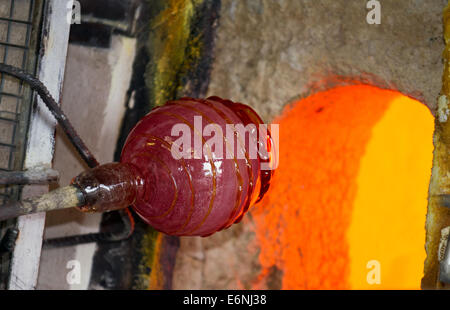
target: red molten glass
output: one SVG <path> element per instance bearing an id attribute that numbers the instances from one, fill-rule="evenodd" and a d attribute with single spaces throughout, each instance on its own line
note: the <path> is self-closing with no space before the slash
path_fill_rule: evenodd
<path id="1" fill-rule="evenodd" d="M 270 133 L 254 110 L 245 105 L 215 97 L 211 97 L 205 100 L 186 98 L 169 102 L 164 106 L 155 108 L 136 125 L 129 135 L 123 148 L 120 163 L 105 165 L 77 177 L 73 182 L 83 189 L 87 197 L 88 211 L 98 211 L 122 208 L 131 204 L 133 208 L 142 219 L 157 230 L 171 235 L 188 236 L 208 236 L 239 221 L 252 205 L 262 198 L 268 188 L 273 171 L 261 169 L 263 163 L 269 164 L 274 157 Z M 190 132 L 183 142 L 190 142 L 191 149 L 187 149 L 187 144 L 180 145 L 181 131 L 173 131 L 176 126 Z M 247 132 L 238 130 L 245 127 Z"/>

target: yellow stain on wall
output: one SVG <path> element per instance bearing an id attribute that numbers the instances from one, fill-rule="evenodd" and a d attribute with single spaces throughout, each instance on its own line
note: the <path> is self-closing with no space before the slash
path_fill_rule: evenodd
<path id="1" fill-rule="evenodd" d="M 187 70 L 186 66 L 188 65 L 186 60 L 190 57 L 200 57 L 197 50 L 199 45 L 199 38 L 190 38 L 191 25 L 195 12 L 195 8 L 201 4 L 204 0 L 169 0 L 165 3 L 166 8 L 154 18 L 150 27 L 152 28 L 150 43 L 152 47 L 152 52 L 156 67 L 152 75 L 147 77 L 153 84 L 154 89 L 153 93 L 156 107 L 162 105 L 167 101 L 171 99 L 171 93 L 175 86 L 175 82 L 178 74 Z M 191 43 L 191 50 L 187 49 Z"/>
<path id="2" fill-rule="evenodd" d="M 434 119 L 426 105 L 402 95 L 393 100 L 380 121 L 375 125 L 364 156 L 361 161 L 357 179 L 358 190 L 354 203 L 351 223 L 348 231 L 349 255 L 351 262 L 349 281 L 352 289 L 419 289 L 422 276 L 425 257 L 425 225 L 428 190 L 431 172 L 433 155 L 433 143 Z"/>
<path id="3" fill-rule="evenodd" d="M 163 289 L 164 278 L 160 259 L 161 251 L 161 247 L 163 235 L 162 234 L 158 234 L 155 240 L 153 251 L 153 257 L 151 257 L 152 260 L 151 265 L 151 269 L 152 271 L 148 288 L 148 290 L 159 290 Z"/>

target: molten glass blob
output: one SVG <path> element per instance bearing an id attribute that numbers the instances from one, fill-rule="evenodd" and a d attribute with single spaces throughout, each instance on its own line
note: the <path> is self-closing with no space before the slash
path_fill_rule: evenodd
<path id="1" fill-rule="evenodd" d="M 260 118 L 249 106 L 214 97 L 203 100 L 187 98 L 169 102 L 165 105 L 154 109 L 139 122 L 129 135 L 122 151 L 121 163 L 104 165 L 82 174 L 74 180 L 74 184 L 83 190 L 86 198 L 86 206 L 82 207 L 82 211 L 103 211 L 123 208 L 131 205 L 141 218 L 157 230 L 171 235 L 188 236 L 208 236 L 233 224 L 240 221 L 251 205 L 260 200 L 268 188 L 273 171 L 260 169 L 263 162 L 269 165 L 274 156 L 270 134 Z"/>

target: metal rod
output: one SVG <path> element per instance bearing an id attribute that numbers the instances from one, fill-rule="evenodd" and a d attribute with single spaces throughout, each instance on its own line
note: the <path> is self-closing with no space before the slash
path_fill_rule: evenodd
<path id="1" fill-rule="evenodd" d="M 59 174 L 56 170 L 45 167 L 38 166 L 24 171 L 0 171 L 0 185 L 7 185 L 14 184 L 18 185 L 39 184 L 47 184 L 57 182 L 59 178 Z"/>
<path id="2" fill-rule="evenodd" d="M 120 230 L 111 232 L 105 232 L 93 233 L 63 237 L 47 239 L 44 240 L 43 244 L 43 248 L 56 248 L 72 246 L 82 244 L 97 242 L 103 243 L 110 242 L 116 242 L 120 241 L 125 240 L 130 237 L 134 230 L 134 220 L 131 213 L 128 209 L 123 209 L 125 210 L 120 210 L 121 214 L 121 218 L 123 225 Z"/>
<path id="3" fill-rule="evenodd" d="M 88 165 L 91 168 L 99 165 L 98 162 L 78 135 L 67 117 L 47 89 L 43 83 L 33 76 L 18 68 L 2 63 L 0 63 L 0 72 L 6 73 L 26 82 L 32 89 L 38 93 L 67 136 L 71 142 L 75 147 L 83 159 Z"/>
<path id="4" fill-rule="evenodd" d="M 23 24 L 32 25 L 32 22 L 23 20 L 11 19 L 13 18 L 0 17 L 0 21 L 7 21 L 7 22 Z"/>
<path id="5" fill-rule="evenodd" d="M 1 63 L 0 64 L 0 71 L 11 75 L 24 81 L 30 85 L 30 87 L 38 93 L 44 102 L 82 158 L 87 164 L 91 168 L 98 166 L 98 162 L 78 135 L 67 117 L 47 89 L 43 83 L 36 78 L 20 69 Z M 83 195 L 78 189 L 76 193 L 64 193 L 65 189 L 76 189 L 74 186 L 68 187 L 53 191 L 41 197 L 35 199 L 27 200 L 0 207 L 0 221 L 4 220 L 1 216 L 16 217 L 24 214 L 81 206 L 85 203 Z M 59 238 L 44 240 L 44 244 L 48 247 L 52 247 L 72 245 L 89 242 L 103 242 L 123 240 L 129 237 L 134 232 L 134 220 L 130 210 L 120 210 L 122 219 L 124 224 L 124 229 L 119 233 L 114 233 L 110 234 L 106 233 L 92 234 L 71 236 L 61 239 Z M 43 200 L 48 207 L 39 208 Z M 30 208 L 35 210 L 28 212 Z M 66 199 L 63 195 L 67 195 Z M 57 192 L 62 190 L 62 193 Z"/>
<path id="6" fill-rule="evenodd" d="M 76 186 L 68 186 L 66 187 L 60 188 L 36 198 L 32 198 L 7 204 L 0 207 L 0 221 L 2 221 L 23 215 L 49 211 L 54 210 L 70 208 L 84 205 L 84 197 L 81 191 Z"/>

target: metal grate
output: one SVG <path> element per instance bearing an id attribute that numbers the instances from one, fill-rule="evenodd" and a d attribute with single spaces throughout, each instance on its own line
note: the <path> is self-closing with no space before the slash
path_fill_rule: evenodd
<path id="1" fill-rule="evenodd" d="M 39 29 L 43 0 L 0 0 L 0 62 L 12 65 L 23 69 L 29 72 L 35 72 L 37 53 L 37 44 L 39 37 Z M 32 92 L 23 82 L 9 76 L 0 74 L 0 171 L 21 170 L 23 163 L 26 143 L 26 137 L 32 100 Z M 20 186 L 2 186 L 0 190 L 0 206 L 9 201 L 18 199 L 20 191 Z M 0 288 L 4 288 L 5 276 L 9 269 L 9 257 L 2 256 L 0 260 Z M 6 229 L 12 225 L 14 221 L 0 223 L 0 239 Z"/>
<path id="2" fill-rule="evenodd" d="M 26 70 L 29 52 L 33 12 L 33 0 L 3 0 L 0 5 L 0 61 Z M 23 111 L 24 100 L 25 96 L 25 88 L 22 82 L 10 77 L 5 76 L 1 76 L 0 81 L 0 171 L 17 169 L 20 164 L 16 161 L 21 160 L 16 152 L 18 142 L 23 144 L 25 137 L 19 134 L 25 130 L 18 130 L 21 120 L 20 116 Z M 6 187 L 0 188 L 0 204 L 17 196 L 17 187 Z"/>

